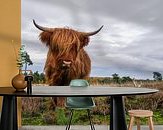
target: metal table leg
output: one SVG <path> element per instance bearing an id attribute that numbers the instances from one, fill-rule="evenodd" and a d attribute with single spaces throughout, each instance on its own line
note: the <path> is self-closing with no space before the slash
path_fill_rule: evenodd
<path id="1" fill-rule="evenodd" d="M 122 96 L 111 96 L 111 106 L 110 121 L 110 130 L 127 130 L 127 127 L 126 123 L 125 116 L 124 104 Z"/>
<path id="2" fill-rule="evenodd" d="M 17 119 L 17 100 L 16 96 L 4 96 L 3 99 L 2 111 L 1 116 L 0 126 L 0 130 L 18 130 Z"/>

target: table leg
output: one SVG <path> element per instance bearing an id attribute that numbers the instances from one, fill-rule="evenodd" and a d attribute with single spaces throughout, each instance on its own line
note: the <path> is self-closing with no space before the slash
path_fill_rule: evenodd
<path id="1" fill-rule="evenodd" d="M 122 96 L 111 96 L 111 105 L 110 120 L 110 130 L 127 130 L 127 127 L 126 123 L 125 116 L 124 104 Z"/>
<path id="2" fill-rule="evenodd" d="M 17 119 L 17 98 L 14 96 L 4 96 L 3 99 L 2 111 L 1 116 L 0 126 L 0 130 L 18 130 Z"/>

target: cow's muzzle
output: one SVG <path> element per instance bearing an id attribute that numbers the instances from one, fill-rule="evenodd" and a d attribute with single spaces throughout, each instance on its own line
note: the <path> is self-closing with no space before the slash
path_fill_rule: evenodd
<path id="1" fill-rule="evenodd" d="M 72 62 L 70 61 L 66 61 L 64 60 L 62 64 L 62 67 L 65 68 L 69 68 L 71 66 Z"/>

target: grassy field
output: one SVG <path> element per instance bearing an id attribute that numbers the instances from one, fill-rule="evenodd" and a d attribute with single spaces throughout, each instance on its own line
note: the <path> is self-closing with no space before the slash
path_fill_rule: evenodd
<path id="1" fill-rule="evenodd" d="M 102 82 L 98 83 L 96 78 L 94 81 L 92 80 L 89 82 L 93 85 L 109 85 L 113 87 L 115 86 L 122 87 L 139 87 L 154 88 L 160 90 L 158 93 L 150 95 L 134 96 L 129 96 L 124 98 L 125 102 L 126 118 L 127 122 L 129 121 L 129 117 L 128 116 L 127 111 L 131 109 L 147 109 L 151 110 L 155 113 L 154 114 L 153 118 L 154 124 L 159 124 L 163 125 L 163 81 L 152 81 L 144 80 L 146 81 L 141 80 L 132 82 L 128 82 L 121 84 L 117 84 L 113 82 L 107 83 L 106 83 L 101 80 Z M 22 101 L 22 124 L 25 125 L 52 125 L 54 124 L 59 125 L 63 125 L 67 124 L 68 117 L 69 115 L 69 111 L 64 108 L 54 108 L 51 98 L 23 98 Z M 108 97 L 96 97 L 98 98 L 94 98 L 96 105 L 96 107 L 92 110 L 93 120 L 95 124 L 109 124 L 109 122 L 110 104 L 108 104 L 110 100 Z M 72 124 L 89 124 L 88 119 L 88 118 L 85 111 L 76 111 L 73 118 Z M 146 120 L 142 118 L 142 124 L 145 124 Z"/>

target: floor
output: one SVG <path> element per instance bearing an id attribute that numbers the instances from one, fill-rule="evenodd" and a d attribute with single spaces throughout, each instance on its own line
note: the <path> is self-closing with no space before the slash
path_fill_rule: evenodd
<path id="1" fill-rule="evenodd" d="M 57 126 L 24 126 L 18 130 L 65 130 L 66 126 L 61 126 L 55 125 Z M 74 125 L 76 126 L 71 126 L 71 130 L 90 130 L 90 126 Z M 109 130 L 109 126 L 105 125 L 95 125 L 95 129 L 98 130 Z M 154 128 L 154 130 L 163 130 L 163 125 L 155 125 Z M 147 126 L 141 126 L 141 130 L 149 130 L 149 127 Z M 136 130 L 136 126 L 135 127 L 134 125 L 133 130 Z"/>

